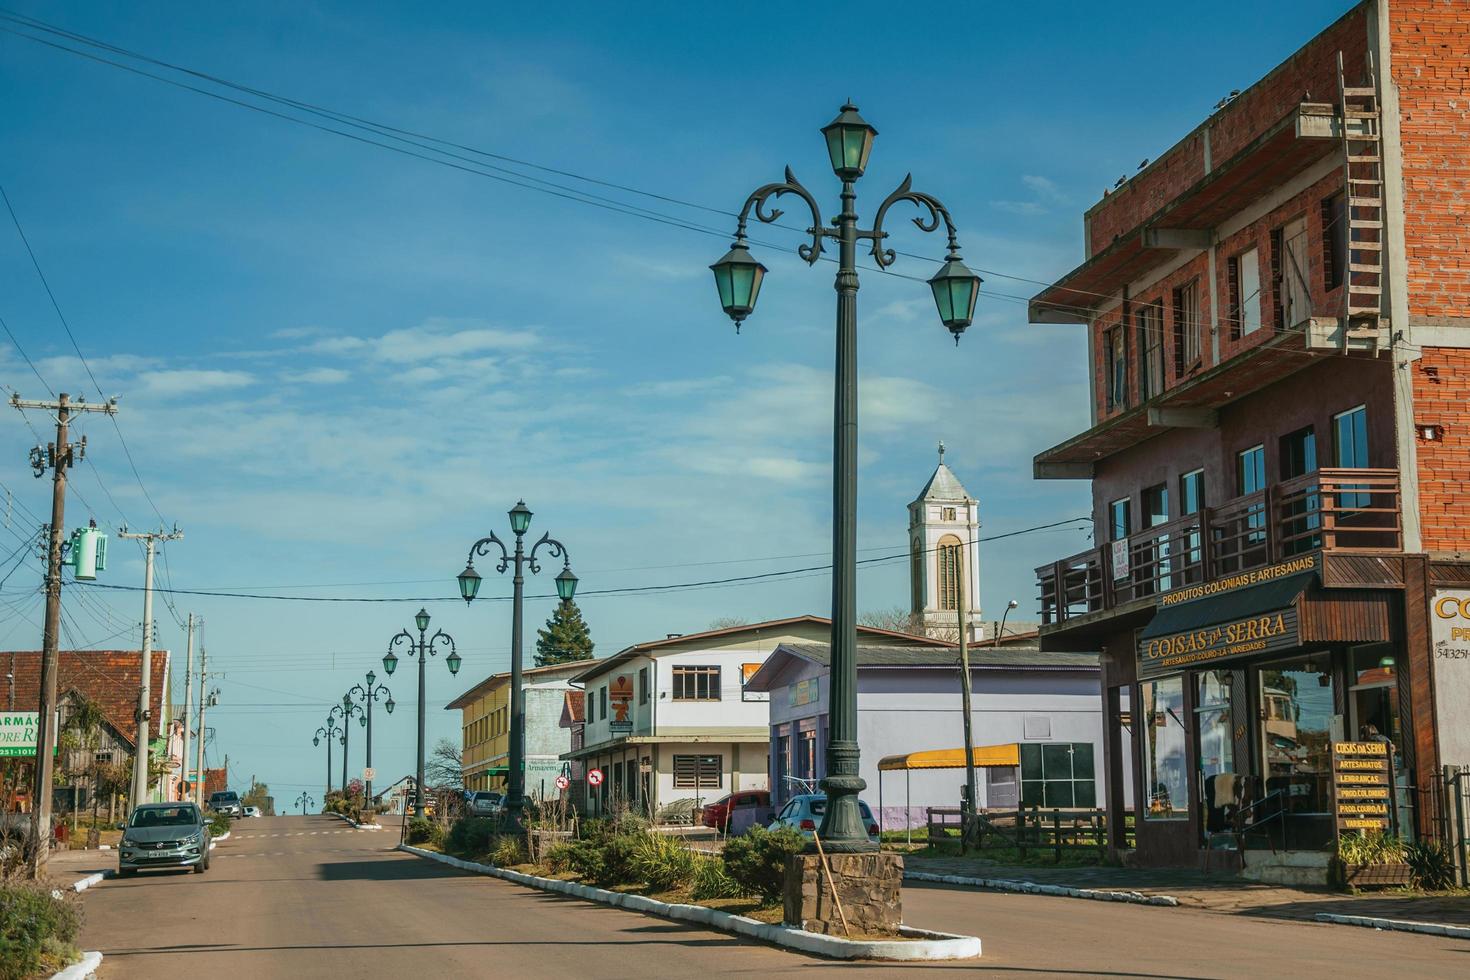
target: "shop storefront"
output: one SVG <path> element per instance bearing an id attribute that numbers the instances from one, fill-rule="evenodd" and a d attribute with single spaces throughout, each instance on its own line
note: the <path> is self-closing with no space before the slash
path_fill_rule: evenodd
<path id="1" fill-rule="evenodd" d="M 1407 689 L 1403 589 L 1324 588 L 1322 557 L 1313 553 L 1272 567 L 1160 596 L 1152 619 L 1133 632 L 1133 677 L 1120 686 L 1135 709 L 1119 720 L 1131 723 L 1133 759 L 1114 758 L 1111 764 L 1133 768 L 1114 777 L 1134 779 L 1136 859 L 1145 864 L 1187 864 L 1219 851 L 1225 863 L 1239 863 L 1241 852 L 1328 852 L 1335 842 L 1332 790 L 1332 744 L 1345 740 L 1390 742 L 1395 786 L 1391 818 L 1401 834 L 1412 837 L 1414 824 L 1410 786 L 1413 733 L 1406 726 Z"/>

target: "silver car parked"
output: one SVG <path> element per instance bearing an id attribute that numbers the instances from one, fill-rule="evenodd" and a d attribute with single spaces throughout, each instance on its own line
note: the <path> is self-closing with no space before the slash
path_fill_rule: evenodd
<path id="1" fill-rule="evenodd" d="M 198 874 L 209 869 L 211 836 L 207 822 L 195 803 L 147 803 L 137 807 L 126 825 L 119 847 L 119 875 L 131 876 L 141 868 L 191 868 Z"/>

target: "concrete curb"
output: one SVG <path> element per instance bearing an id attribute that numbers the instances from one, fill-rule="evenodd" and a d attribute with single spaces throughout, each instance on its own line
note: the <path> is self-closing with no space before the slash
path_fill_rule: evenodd
<path id="1" fill-rule="evenodd" d="M 664 903 L 647 897 L 605 890 L 572 882 L 534 876 L 467 861 L 401 843 L 397 849 L 461 869 L 491 876 L 546 891 L 563 893 L 573 897 L 706 926 L 800 951 L 837 959 L 866 959 L 900 961 L 922 961 L 971 959 L 981 956 L 981 940 L 977 937 L 927 931 L 904 926 L 900 929 L 905 936 L 922 937 L 903 941 L 859 941 L 807 932 L 781 925 L 775 925 L 697 905 Z"/>
<path id="2" fill-rule="evenodd" d="M 357 829 L 366 830 L 378 830 L 383 829 L 381 824 L 367 824 L 355 822 L 350 818 L 342 814 L 336 813 L 332 813 L 331 815 L 340 819 Z"/>
<path id="3" fill-rule="evenodd" d="M 232 830 L 219 836 L 211 838 L 211 850 L 213 845 L 226 840 L 230 838 L 232 834 Z"/>
<path id="4" fill-rule="evenodd" d="M 52 975 L 51 980 L 83 980 L 94 977 L 103 959 L 103 953 L 95 951 L 82 952 L 82 960 Z"/>
<path id="5" fill-rule="evenodd" d="M 115 876 L 115 871 L 111 870 L 95 873 L 87 876 L 72 883 L 70 887 L 73 892 L 80 893 L 97 884 L 104 880 Z"/>
<path id="6" fill-rule="evenodd" d="M 1388 931 L 1400 931 L 1442 936 L 1451 938 L 1470 939 L 1470 926 L 1461 926 L 1448 924 L 1391 919 L 1368 916 L 1345 915 L 1329 913 L 1317 913 L 1314 918 L 1320 922 L 1373 928 Z"/>
<path id="7" fill-rule="evenodd" d="M 905 871 L 904 880 L 958 885 L 1019 893 L 1044 895 L 1167 907 L 1177 907 L 1180 903 L 1177 898 L 1165 895 L 1147 895 L 1140 892 L 1078 888 L 1017 880 L 985 878 L 953 875 L 945 875 L 929 872 Z"/>

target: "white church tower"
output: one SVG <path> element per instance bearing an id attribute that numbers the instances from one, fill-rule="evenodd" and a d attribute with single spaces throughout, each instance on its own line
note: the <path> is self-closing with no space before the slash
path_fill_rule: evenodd
<path id="1" fill-rule="evenodd" d="M 985 627 L 979 597 L 979 563 L 977 539 L 980 526 L 977 500 L 971 497 L 944 460 L 946 447 L 940 442 L 938 465 L 917 499 L 909 505 L 909 539 L 911 554 L 911 618 L 914 631 L 941 638 L 957 638 L 958 585 L 962 579 L 971 639 L 983 639 Z"/>

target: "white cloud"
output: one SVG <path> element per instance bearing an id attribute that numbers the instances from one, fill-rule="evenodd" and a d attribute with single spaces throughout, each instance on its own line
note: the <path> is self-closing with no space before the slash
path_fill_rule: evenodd
<path id="1" fill-rule="evenodd" d="M 244 371 L 198 370 L 183 369 L 144 372 L 138 378 L 142 385 L 142 394 L 163 397 L 172 397 L 201 392 L 242 387 L 253 384 L 254 376 Z"/>
<path id="2" fill-rule="evenodd" d="M 1023 184 L 1032 191 L 1037 198 L 1052 203 L 1063 203 L 1065 198 L 1060 189 L 1054 182 L 1044 176 L 1034 175 L 1023 175 L 1021 179 Z"/>
<path id="3" fill-rule="evenodd" d="M 338 368 L 320 367 L 298 372 L 286 373 L 281 376 L 284 382 L 302 384 L 339 384 L 350 380 L 351 374 L 347 371 Z"/>

